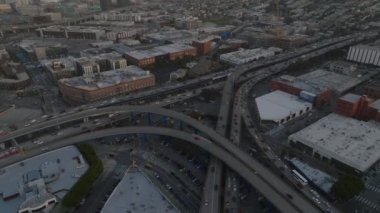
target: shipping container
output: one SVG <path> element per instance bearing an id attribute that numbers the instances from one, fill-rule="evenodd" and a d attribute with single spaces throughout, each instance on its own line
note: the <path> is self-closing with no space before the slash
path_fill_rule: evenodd
<path id="1" fill-rule="evenodd" d="M 305 101 L 313 104 L 315 100 L 316 96 L 315 94 L 305 91 L 301 91 L 299 95 L 301 99 Z"/>

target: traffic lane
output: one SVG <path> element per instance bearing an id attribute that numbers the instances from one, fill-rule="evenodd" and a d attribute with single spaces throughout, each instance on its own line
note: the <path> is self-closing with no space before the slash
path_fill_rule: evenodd
<path id="1" fill-rule="evenodd" d="M 210 161 L 206 178 L 204 186 L 203 196 L 201 206 L 201 212 L 203 213 L 218 212 L 220 211 L 220 192 L 221 194 L 220 188 L 222 177 L 222 163 L 217 159 L 213 157 Z"/>
<path id="2" fill-rule="evenodd" d="M 195 175 L 196 177 L 202 181 L 205 179 L 205 175 L 198 169 L 194 166 L 194 164 L 190 162 L 184 157 L 183 157 L 175 151 L 165 147 L 167 146 L 160 146 L 159 149 L 163 154 L 171 159 L 175 160 L 176 162 L 180 164 L 184 167 L 191 171 L 191 173 Z"/>
<path id="3" fill-rule="evenodd" d="M 230 153 L 212 143 L 198 140 L 194 138 L 193 134 L 186 133 L 176 130 L 159 127 L 126 127 L 124 128 L 119 128 L 102 130 L 85 134 L 62 140 L 60 143 L 56 143 L 50 149 L 54 149 L 76 143 L 94 139 L 106 136 L 122 134 L 143 133 L 151 134 L 168 135 L 193 143 L 208 151 L 226 163 L 230 167 L 239 173 L 244 178 L 258 189 L 264 196 L 268 196 L 272 202 L 285 212 L 303 212 L 291 204 L 288 199 L 276 191 L 270 186 L 255 174 L 241 162 L 238 160 Z M 36 155 L 41 153 L 40 150 L 34 150 L 28 153 L 28 157 Z M 314 212 L 311 208 L 309 212 Z M 293 194 L 295 199 L 296 195 Z"/>
<path id="4" fill-rule="evenodd" d="M 297 192 L 292 188 L 284 183 L 284 182 L 262 166 L 262 165 L 255 161 L 248 155 L 242 151 L 232 144 L 222 136 L 215 132 L 211 129 L 198 123 L 197 121 L 187 116 L 177 112 L 161 108 L 158 108 L 150 106 L 126 106 L 121 107 L 113 107 L 98 109 L 77 113 L 81 116 L 96 115 L 101 115 L 106 113 L 117 112 L 124 112 L 128 111 L 141 112 L 149 112 L 164 115 L 169 117 L 173 117 L 177 119 L 182 121 L 188 125 L 195 127 L 201 132 L 206 134 L 217 144 L 225 148 L 228 152 L 232 153 L 235 157 L 243 162 L 248 166 L 257 171 L 266 182 L 270 181 L 273 189 L 277 189 L 278 193 L 285 197 L 286 196 L 280 192 L 286 192 L 292 195 L 294 197 L 289 201 L 293 205 L 300 205 L 306 209 L 310 212 L 310 209 L 314 209 L 317 213 L 318 210 L 306 200 L 302 197 L 299 197 Z M 67 119 L 70 120 L 78 119 L 79 115 L 75 114 L 76 115 L 69 115 Z M 269 197 L 273 197 L 268 194 L 266 195 Z M 54 121 L 50 123 L 55 123 Z"/>
<path id="5" fill-rule="evenodd" d="M 159 175 L 160 182 L 166 189 L 168 193 L 170 193 L 178 200 L 188 208 L 191 209 L 198 209 L 199 207 L 199 201 L 189 193 L 185 195 L 183 190 L 187 189 L 173 177 L 166 170 L 162 168 L 157 166 L 156 168 L 156 166 L 149 169 L 153 171 Z M 157 176 L 156 179 L 158 179 Z"/>

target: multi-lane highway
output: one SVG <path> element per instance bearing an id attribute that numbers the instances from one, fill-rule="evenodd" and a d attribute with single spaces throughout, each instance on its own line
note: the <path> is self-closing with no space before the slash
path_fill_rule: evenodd
<path id="1" fill-rule="evenodd" d="M 87 117 L 105 115 L 112 113 L 126 113 L 130 112 L 141 113 L 150 113 L 170 117 L 182 122 L 195 129 L 207 138 L 199 137 L 195 138 L 208 144 L 208 151 L 220 148 L 225 150 L 233 155 L 235 159 L 243 163 L 245 168 L 234 167 L 241 176 L 248 179 L 246 180 L 250 183 L 269 199 L 279 208 L 283 209 L 283 212 L 318 212 L 317 209 L 301 196 L 293 188 L 289 186 L 259 163 L 252 159 L 248 155 L 222 136 L 217 133 L 213 130 L 201 124 L 195 120 L 181 113 L 161 108 L 149 106 L 123 106 L 119 107 L 111 107 L 99 109 L 89 110 L 65 116 L 57 123 L 61 124 L 76 120 L 81 120 Z M 7 136 L 8 139 L 13 138 L 57 125 L 56 121 L 48 121 L 36 124 L 24 130 L 19 130 Z M 18 161 L 22 155 L 18 155 L 9 158 L 2 162 L 0 166 L 4 166 L 5 162 L 9 163 Z M 126 134 L 127 132 L 118 131 L 111 129 L 103 131 L 108 131 L 114 134 Z M 230 158 L 223 155 L 217 156 L 220 160 L 231 162 Z M 96 132 L 91 132 L 90 137 L 98 138 L 103 136 Z M 41 148 L 37 150 L 28 150 L 27 155 L 40 152 Z M 137 133 L 143 130 L 137 130 L 141 127 L 135 127 Z M 73 138 L 80 138 L 84 140 L 80 135 Z M 160 135 L 166 131 L 159 131 Z M 180 134 L 186 134 L 182 130 Z M 50 149 L 55 148 L 50 145 Z M 290 200 L 289 196 L 293 197 Z M 154 129 L 152 126 L 150 129 Z M 56 143 L 60 143 L 58 140 Z"/>
<path id="2" fill-rule="evenodd" d="M 236 72 L 231 74 L 225 84 L 223 91 L 223 95 L 220 112 L 219 113 L 219 117 L 218 124 L 222 125 L 216 127 L 218 128 L 228 128 L 227 125 L 223 125 L 229 123 L 229 111 L 233 108 L 239 111 L 240 107 L 240 102 L 235 102 L 232 108 L 230 103 L 231 103 L 235 94 L 234 91 L 235 86 L 240 82 L 243 82 L 249 78 L 254 84 L 272 75 L 279 73 L 290 65 L 301 61 L 305 61 L 324 54 L 330 51 L 334 50 L 377 36 L 377 32 L 369 32 L 358 35 L 353 35 L 330 39 L 311 45 L 301 48 L 296 52 L 286 53 L 275 57 L 267 59 L 262 62 L 255 62 L 244 65 L 240 65 L 235 68 Z M 234 125 L 234 120 L 231 128 L 236 130 L 238 135 L 240 132 L 240 125 Z M 205 191 L 212 192 L 212 184 L 205 187 Z M 230 207 L 231 203 L 229 199 L 226 199 L 225 206 Z M 230 190 L 227 183 L 226 191 Z M 240 116 L 238 112 L 233 116 Z M 231 119 L 240 119 L 240 117 L 235 117 Z M 211 196 L 215 195 L 215 192 L 208 195 Z M 212 209 L 218 209 L 221 208 L 217 206 Z M 238 137 L 234 139 L 238 142 Z M 262 67 L 264 69 L 257 70 Z M 213 203 L 218 204 L 218 201 Z M 216 177 L 214 180 L 218 180 Z M 207 203 L 203 203 L 204 206 Z M 246 109 L 241 109 L 242 110 L 248 110 Z"/>
<path id="3" fill-rule="evenodd" d="M 203 141 L 203 148 L 209 151 L 237 172 L 262 193 L 266 197 L 279 209 L 284 212 L 319 212 L 318 208 L 312 204 L 290 186 L 275 175 L 229 141 L 222 135 L 192 119 L 180 113 L 160 108 L 149 106 L 124 106 L 120 107 L 109 107 L 98 109 L 92 109 L 61 116 L 55 119 L 35 124 L 31 126 L 18 130 L 0 138 L 0 142 L 11 140 L 38 131 L 73 121 L 84 120 L 89 117 L 100 116 L 115 113 L 126 113 L 130 112 L 143 113 L 150 113 L 170 117 L 187 125 L 191 126 L 207 138 L 197 137 L 192 139 Z M 218 127 L 226 132 L 228 128 L 229 118 L 230 104 L 234 94 L 234 88 L 235 82 L 242 81 L 246 78 L 252 77 L 257 82 L 262 80 L 269 76 L 280 72 L 284 67 L 301 60 L 305 60 L 325 53 L 329 51 L 349 45 L 361 39 L 365 39 L 363 36 L 359 38 L 344 37 L 337 39 L 332 39 L 316 46 L 302 49 L 302 51 L 285 56 L 281 56 L 273 62 L 269 61 L 259 63 L 240 66 L 238 71 L 231 75 L 226 83 L 223 96 L 220 115 L 226 116 L 219 116 Z M 54 144 L 62 144 L 82 141 L 88 138 L 117 134 L 127 134 L 119 129 L 109 129 L 97 132 L 76 136 L 69 140 L 59 141 Z M 185 135 L 187 139 L 194 136 L 186 132 L 170 129 L 159 129 L 158 134 L 167 134 L 172 136 L 182 138 L 177 134 Z M 154 127 L 145 128 L 141 127 L 128 128 L 128 131 L 134 131 L 134 133 L 152 133 L 158 128 Z M 265 66 L 270 65 L 273 63 L 281 63 L 273 65 L 267 69 L 257 71 L 251 76 L 245 72 Z M 19 160 L 24 156 L 14 156 L 1 162 L 2 165 Z M 41 149 L 28 151 L 27 155 L 41 152 Z M 214 151 L 220 149 L 225 151 L 217 153 Z M 233 70 L 226 70 L 226 75 Z M 207 79 L 208 82 L 213 79 Z M 204 144 L 208 144 L 205 148 Z"/>

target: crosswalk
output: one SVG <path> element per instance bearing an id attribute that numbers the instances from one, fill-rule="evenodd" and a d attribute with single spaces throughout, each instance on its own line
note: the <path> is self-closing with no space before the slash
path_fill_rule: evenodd
<path id="1" fill-rule="evenodd" d="M 359 202 L 377 211 L 380 211 L 380 204 L 378 204 L 365 198 L 361 196 L 356 196 L 354 199 Z"/>
<path id="2" fill-rule="evenodd" d="M 365 187 L 370 190 L 375 192 L 380 193 L 380 188 L 378 187 L 377 187 L 370 185 L 366 184 Z"/>

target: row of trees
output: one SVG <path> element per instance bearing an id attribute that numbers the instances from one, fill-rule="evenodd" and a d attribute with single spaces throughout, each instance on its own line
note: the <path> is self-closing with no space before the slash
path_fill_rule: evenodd
<path id="1" fill-rule="evenodd" d="M 71 189 L 63 199 L 63 204 L 68 207 L 74 207 L 79 205 L 81 201 L 89 192 L 93 184 L 99 176 L 103 171 L 103 165 L 101 161 L 96 154 L 94 150 L 90 145 L 86 144 L 78 144 L 77 147 L 89 164 L 89 168 L 83 176 L 79 180 Z"/>

